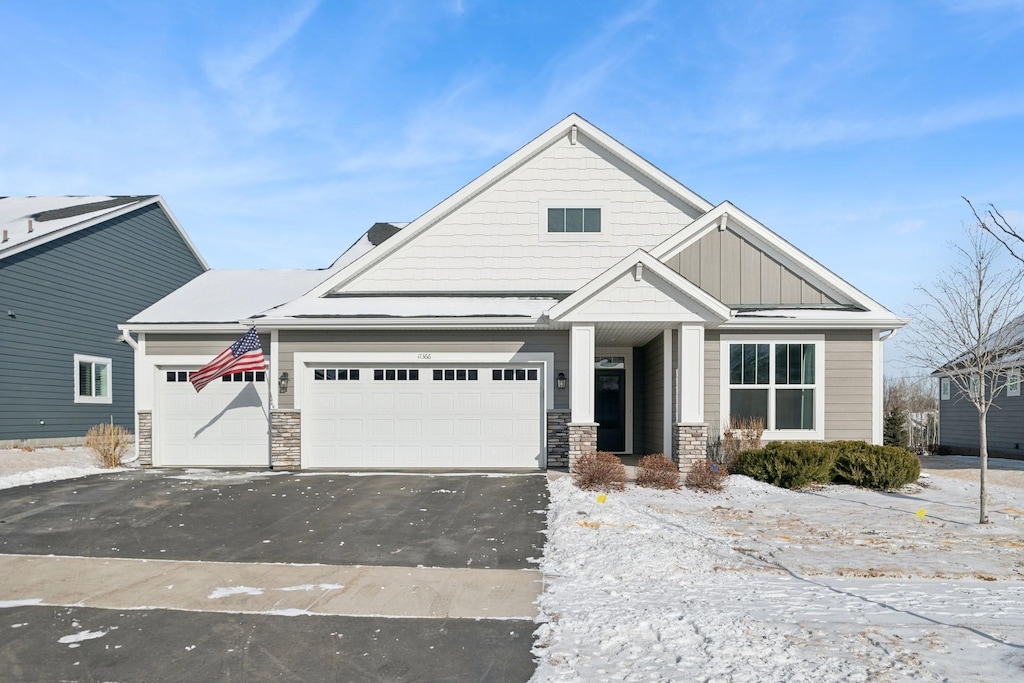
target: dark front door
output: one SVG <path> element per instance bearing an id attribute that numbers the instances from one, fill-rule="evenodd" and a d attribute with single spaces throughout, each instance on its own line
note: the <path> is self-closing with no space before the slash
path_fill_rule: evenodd
<path id="1" fill-rule="evenodd" d="M 597 435 L 597 447 L 599 451 L 614 452 L 624 452 L 626 439 L 626 404 L 625 369 L 595 369 L 595 420 L 598 424 Z"/>

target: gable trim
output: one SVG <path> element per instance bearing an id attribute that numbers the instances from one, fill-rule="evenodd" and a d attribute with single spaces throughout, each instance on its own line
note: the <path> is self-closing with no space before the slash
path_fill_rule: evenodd
<path id="1" fill-rule="evenodd" d="M 547 313 L 550 320 L 556 322 L 564 319 L 581 306 L 595 298 L 621 277 L 633 269 L 638 280 L 642 279 L 642 270 L 649 270 L 696 304 L 700 310 L 691 312 L 703 318 L 707 322 L 718 324 L 730 318 L 731 309 L 686 279 L 642 249 L 638 249 L 593 279 L 574 293 L 551 308 Z"/>
<path id="2" fill-rule="evenodd" d="M 448 216 L 567 135 L 571 135 L 574 129 L 671 193 L 702 212 L 708 211 L 713 205 L 643 158 L 585 120 L 577 114 L 573 113 L 531 141 L 412 222 L 388 241 L 355 260 L 309 291 L 306 297 L 320 297 L 344 287 L 393 254 L 444 218 Z"/>

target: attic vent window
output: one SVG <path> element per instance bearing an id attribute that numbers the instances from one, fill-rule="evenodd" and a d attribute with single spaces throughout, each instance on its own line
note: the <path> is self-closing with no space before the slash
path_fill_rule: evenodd
<path id="1" fill-rule="evenodd" d="M 601 233 L 601 208 L 596 208 L 547 208 L 547 233 Z"/>

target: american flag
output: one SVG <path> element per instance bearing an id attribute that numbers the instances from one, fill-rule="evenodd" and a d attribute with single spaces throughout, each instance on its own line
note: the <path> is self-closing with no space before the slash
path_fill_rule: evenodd
<path id="1" fill-rule="evenodd" d="M 209 363 L 198 370 L 189 374 L 189 380 L 194 386 L 197 392 L 201 391 L 207 384 L 221 376 L 237 372 L 263 370 L 267 367 L 255 327 L 251 327 L 249 331 Z"/>

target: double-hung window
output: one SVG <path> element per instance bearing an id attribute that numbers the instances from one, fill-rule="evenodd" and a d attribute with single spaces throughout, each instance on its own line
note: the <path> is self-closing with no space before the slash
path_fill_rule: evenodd
<path id="1" fill-rule="evenodd" d="M 108 404 L 112 402 L 111 380 L 112 376 L 112 359 L 74 354 L 74 402 L 79 403 L 103 403 Z"/>
<path id="2" fill-rule="evenodd" d="M 819 336 L 795 337 L 789 338 L 759 339 L 755 338 L 723 338 L 722 349 L 724 362 L 722 408 L 723 422 L 727 425 L 738 420 L 758 419 L 764 424 L 766 437 L 823 439 L 823 339 Z"/>
<path id="3" fill-rule="evenodd" d="M 1021 371 L 1018 369 L 1014 369 L 1009 372 L 1006 385 L 1008 397 L 1019 397 L 1021 394 Z"/>

